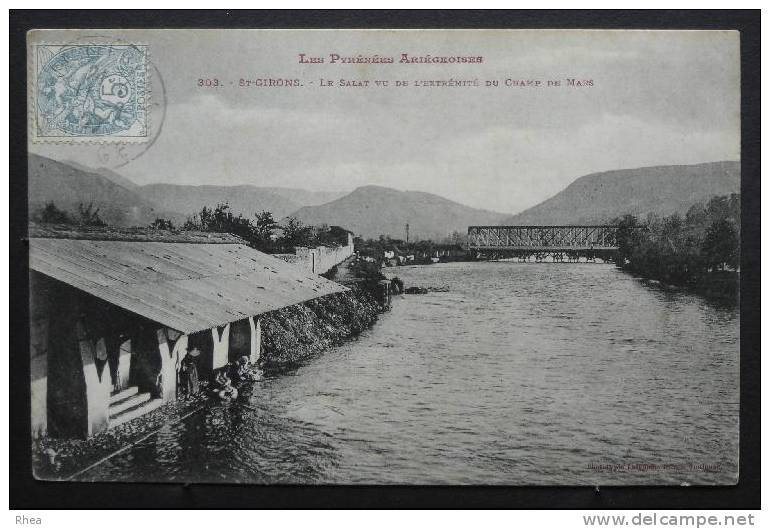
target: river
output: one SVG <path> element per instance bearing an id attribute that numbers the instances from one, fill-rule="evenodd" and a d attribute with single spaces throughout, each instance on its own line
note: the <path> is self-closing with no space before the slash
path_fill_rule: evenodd
<path id="1" fill-rule="evenodd" d="M 436 289 L 428 294 L 395 296 L 392 309 L 358 338 L 286 372 L 270 374 L 244 390 L 237 401 L 226 405 L 217 403 L 161 431 L 79 477 L 84 480 L 289 483 L 581 485 L 640 484 L 733 484 L 738 476 L 739 318 L 737 307 L 719 307 L 695 295 L 661 289 L 604 264 L 455 263 L 387 269 L 409 285 Z"/>

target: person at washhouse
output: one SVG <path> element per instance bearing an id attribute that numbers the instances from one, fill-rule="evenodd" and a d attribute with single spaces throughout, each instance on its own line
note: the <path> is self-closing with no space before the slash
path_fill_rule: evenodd
<path id="1" fill-rule="evenodd" d="M 200 389 L 197 365 L 197 362 L 200 355 L 200 351 L 196 346 L 185 356 L 181 363 L 180 370 L 180 391 L 187 397 L 191 397 L 198 393 Z"/>
<path id="2" fill-rule="evenodd" d="M 238 387 L 242 384 L 256 379 L 256 375 L 251 365 L 247 356 L 240 356 L 237 361 L 229 363 L 215 371 L 213 383 L 212 391 L 223 400 L 229 400 L 237 398 L 238 394 Z"/>
<path id="3" fill-rule="evenodd" d="M 237 398 L 238 394 L 238 390 L 232 385 L 232 380 L 229 375 L 231 368 L 231 364 L 228 364 L 223 367 L 216 370 L 215 373 L 212 390 L 221 400 L 231 400 Z"/>

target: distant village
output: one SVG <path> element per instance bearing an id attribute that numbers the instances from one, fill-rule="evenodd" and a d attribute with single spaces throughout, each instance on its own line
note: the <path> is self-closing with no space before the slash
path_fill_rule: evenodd
<path id="1" fill-rule="evenodd" d="M 467 260 L 468 254 L 464 244 L 460 242 L 454 242 L 436 243 L 429 240 L 425 241 L 409 242 L 399 239 L 392 239 L 387 236 L 376 240 L 363 240 L 359 238 L 354 239 L 356 254 L 363 260 L 373 263 L 379 263 L 384 267 L 390 267 Z"/>

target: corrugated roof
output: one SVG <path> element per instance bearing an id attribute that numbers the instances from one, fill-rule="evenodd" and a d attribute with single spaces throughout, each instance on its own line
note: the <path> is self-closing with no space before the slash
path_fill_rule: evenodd
<path id="1" fill-rule="evenodd" d="M 341 285 L 304 271 L 300 268 L 241 244 L 215 244 L 30 238 L 30 268 L 125 309 L 182 332 L 188 333 L 203 330 L 326 295 L 347 290 Z"/>

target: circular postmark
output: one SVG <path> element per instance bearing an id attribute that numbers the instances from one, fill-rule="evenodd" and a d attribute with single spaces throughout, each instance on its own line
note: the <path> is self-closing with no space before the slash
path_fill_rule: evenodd
<path id="1" fill-rule="evenodd" d="M 106 143 L 98 145 L 97 156 L 99 163 L 104 167 L 115 169 L 125 166 L 143 155 L 156 143 L 162 131 L 166 115 L 166 92 L 164 80 L 160 72 L 154 63 L 150 60 L 150 65 L 153 75 L 153 88 L 152 97 L 148 106 L 148 114 L 154 119 L 149 119 L 148 126 L 148 142 L 140 144 L 131 142 L 121 143 Z"/>
<path id="2" fill-rule="evenodd" d="M 83 81 L 80 99 L 72 100 L 72 93 L 68 93 L 70 100 L 58 101 L 50 89 L 43 97 L 41 93 L 46 86 L 51 88 L 55 82 L 51 77 L 41 83 L 40 67 L 33 104 L 38 105 L 42 103 L 69 114 L 65 126 L 71 129 L 72 133 L 65 131 L 62 138 L 37 136 L 36 142 L 49 143 L 60 156 L 79 161 L 89 166 L 116 169 L 126 166 L 150 150 L 161 135 L 166 115 L 167 98 L 166 89 L 162 74 L 152 59 L 149 46 L 137 44 L 115 36 L 97 35 L 83 35 L 62 45 L 61 49 L 88 49 L 95 59 L 82 59 L 81 67 L 89 66 L 78 74 L 74 64 L 63 69 L 72 76 L 73 82 L 79 88 L 78 79 Z M 143 53 L 146 72 L 142 78 L 141 69 L 135 70 L 136 62 Z M 87 104 L 80 102 L 91 98 Z M 75 121 L 78 114 L 83 119 Z"/>

